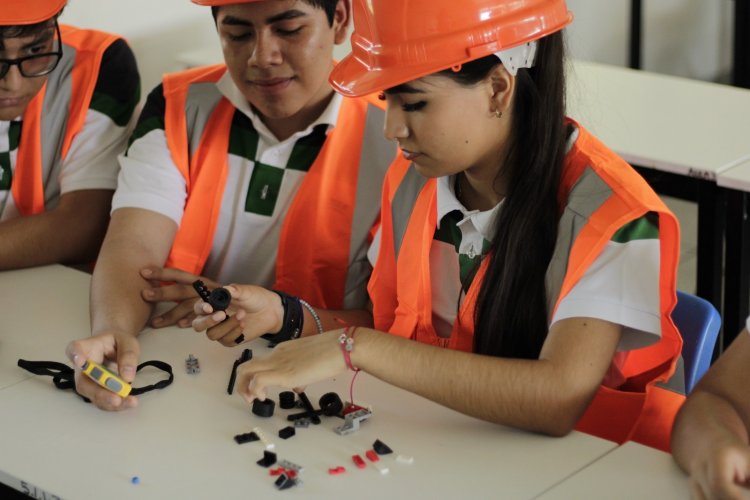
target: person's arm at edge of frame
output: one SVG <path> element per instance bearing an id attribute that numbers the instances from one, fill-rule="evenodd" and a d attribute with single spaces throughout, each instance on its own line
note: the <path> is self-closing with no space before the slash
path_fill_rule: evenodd
<path id="1" fill-rule="evenodd" d="M 117 362 L 120 375 L 130 383 L 134 378 L 139 356 L 138 335 L 146 323 L 153 306 L 142 300 L 140 292 L 147 284 L 138 271 L 147 265 L 163 265 L 169 253 L 177 228 L 176 223 L 166 216 L 148 210 L 136 208 L 121 208 L 114 212 L 92 279 L 90 297 L 92 337 L 71 342 L 67 349 L 68 356 L 76 365 L 76 385 L 78 392 L 88 397 L 100 408 L 108 410 L 123 409 L 137 404 L 131 395 L 125 401 L 83 377 L 79 369 L 83 362 L 89 358 L 101 363 L 106 358 Z"/>
<path id="2" fill-rule="evenodd" d="M 749 493 L 743 488 L 750 488 L 750 396 L 747 391 L 750 381 L 750 338 L 746 328 L 710 369 L 690 395 L 676 418 L 672 436 L 672 452 L 676 461 L 691 477 L 691 489 L 697 498 L 738 498 Z"/>
<path id="3" fill-rule="evenodd" d="M 93 261 L 96 257 L 107 227 L 111 200 L 114 191 L 105 189 L 92 189 L 72 191 L 61 196 L 56 207 L 36 215 L 18 217 L 0 222 L 0 270 L 16 269 L 57 263 L 68 264 L 84 264 Z"/>
<path id="4" fill-rule="evenodd" d="M 561 437 L 572 430 L 595 394 L 610 364 L 621 335 L 621 326 L 604 321 L 588 318 L 570 318 L 554 323 L 537 360 L 501 358 L 457 351 L 428 345 L 365 328 L 357 329 L 351 357 L 353 365 L 388 383 L 417 394 L 465 414 L 496 423 Z M 339 374 L 346 369 L 338 342 L 339 330 L 278 345 L 270 357 L 256 359 L 243 365 L 238 374 L 238 388 L 246 399 L 264 398 L 267 386 L 300 387 Z"/>

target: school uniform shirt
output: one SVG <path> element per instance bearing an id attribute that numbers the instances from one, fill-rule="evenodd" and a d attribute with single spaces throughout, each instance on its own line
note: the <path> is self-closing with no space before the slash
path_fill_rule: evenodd
<path id="1" fill-rule="evenodd" d="M 243 123 L 233 122 L 228 155 L 228 175 L 221 203 L 220 214 L 212 248 L 203 270 L 204 274 L 220 282 L 238 282 L 270 287 L 274 282 L 277 249 L 283 220 L 309 168 L 317 156 L 329 130 L 336 126 L 342 97 L 334 93 L 328 106 L 312 124 L 282 141 L 278 140 L 262 121 L 233 82 L 228 72 L 217 83 L 218 90 L 242 113 Z M 113 210 L 128 207 L 142 208 L 156 212 L 170 218 L 179 226 L 182 220 L 187 194 L 186 182 L 171 157 L 164 131 L 164 98 L 161 85 L 150 95 L 126 155 L 120 156 L 121 168 L 118 188 L 113 201 Z M 371 268 L 364 266 L 356 288 L 346 290 L 345 303 L 359 303 L 366 292 L 365 287 Z M 269 183 L 274 183 L 274 189 L 263 191 Z M 366 248 L 362 248 L 361 259 L 366 260 Z M 275 198 L 265 195 L 278 192 Z"/>
<path id="2" fill-rule="evenodd" d="M 126 149 L 129 133 L 137 117 L 135 112 L 140 96 L 140 84 L 134 56 L 131 50 L 123 40 L 116 40 L 104 52 L 94 92 L 85 117 L 84 126 L 74 138 L 66 158 L 55 167 L 47 165 L 42 173 L 45 207 L 49 209 L 54 208 L 63 194 L 80 190 L 100 189 L 115 190 L 119 168 L 117 157 Z M 22 116 L 10 121 L 0 121 L 0 222 L 20 216 L 11 194 L 11 188 L 16 166 L 19 143 L 23 126 Z"/>
<path id="3" fill-rule="evenodd" d="M 576 317 L 589 317 L 603 320 L 623 326 L 623 331 L 617 350 L 621 353 L 656 343 L 661 337 L 659 287 L 660 246 L 658 236 L 658 223 L 655 216 L 648 214 L 627 224 L 615 233 L 604 249 L 572 289 L 561 301 L 550 322 L 550 326 L 561 320 Z M 430 270 L 432 294 L 432 324 L 438 336 L 449 338 L 462 298 L 462 283 L 487 253 L 494 234 L 495 220 L 503 206 L 503 201 L 489 211 L 467 210 L 455 195 L 455 176 L 437 178 L 437 225 L 430 250 Z M 624 379 L 617 369 L 622 354 L 616 354 L 614 362 L 602 384 L 611 387 L 618 387 Z M 380 241 L 378 231 L 368 254 L 371 264 L 376 262 Z M 577 128 L 569 139 L 568 148 L 572 147 L 578 134 Z"/>

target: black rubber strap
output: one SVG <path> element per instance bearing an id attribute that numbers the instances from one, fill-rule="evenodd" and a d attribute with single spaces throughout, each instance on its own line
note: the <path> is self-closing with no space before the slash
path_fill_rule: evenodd
<path id="1" fill-rule="evenodd" d="M 261 337 L 270 341 L 271 347 L 285 341 L 297 339 L 301 336 L 304 323 L 303 307 L 298 298 L 277 290 L 273 290 L 280 298 L 284 312 L 281 329 L 276 333 L 268 333 L 261 336 Z"/>
<path id="2" fill-rule="evenodd" d="M 31 361 L 19 359 L 17 363 L 20 367 L 36 375 L 49 376 L 53 377 L 53 383 L 58 389 L 65 390 L 71 389 L 86 402 L 89 403 L 89 399 L 83 396 L 75 390 L 74 369 L 62 363 L 51 361 Z M 174 377 L 171 365 L 161 361 L 152 360 L 141 363 L 138 367 L 136 371 L 140 371 L 144 367 L 151 366 L 168 373 L 169 377 L 154 384 L 142 387 L 133 387 L 131 391 L 131 395 L 139 395 L 157 389 L 162 389 L 170 385 L 173 381 Z"/>

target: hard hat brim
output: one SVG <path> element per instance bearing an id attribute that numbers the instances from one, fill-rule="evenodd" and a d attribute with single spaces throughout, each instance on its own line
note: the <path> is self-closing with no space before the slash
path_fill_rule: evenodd
<path id="1" fill-rule="evenodd" d="M 60 12 L 68 1 L 66 0 L 2 0 L 2 8 L 0 8 L 0 26 L 6 26 L 29 25 L 40 23 L 52 18 Z"/>

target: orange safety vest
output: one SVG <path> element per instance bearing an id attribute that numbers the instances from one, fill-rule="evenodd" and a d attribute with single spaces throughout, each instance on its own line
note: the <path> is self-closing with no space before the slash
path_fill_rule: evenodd
<path id="1" fill-rule="evenodd" d="M 322 148 L 306 175 L 283 221 L 277 255 L 274 287 L 302 298 L 317 307 L 336 309 L 343 307 L 348 273 L 352 258 L 367 240 L 372 226 L 379 217 L 380 190 L 385 172 L 397 154 L 395 144 L 387 142 L 382 134 L 384 119 L 383 104 L 373 97 L 356 99 L 344 99 L 339 112 L 338 125 L 329 132 Z M 165 117 L 165 135 L 174 161 L 186 181 L 188 195 L 183 218 L 166 265 L 196 274 L 200 274 L 212 248 L 228 171 L 227 162 L 231 123 L 236 108 L 220 94 L 215 84 L 227 71 L 224 64 L 194 69 L 166 76 L 163 81 L 166 104 Z"/>
<path id="2" fill-rule="evenodd" d="M 675 217 L 637 173 L 579 125 L 579 137 L 566 158 L 561 185 L 561 199 L 567 206 L 560 223 L 559 239 L 576 233 L 571 219 L 585 213 L 587 217 L 571 244 L 557 246 L 547 273 L 548 310 L 550 319 L 560 302 L 574 286 L 601 252 L 614 233 L 627 223 L 651 211 L 659 214 L 661 338 L 655 345 L 629 352 L 621 368 L 627 382 L 618 390 L 601 386 L 588 409 L 577 425 L 577 429 L 620 443 L 633 440 L 665 450 L 669 450 L 669 437 L 674 417 L 685 397 L 654 385 L 671 378 L 681 351 L 682 341 L 670 315 L 676 303 L 676 271 L 679 258 L 679 226 Z M 386 178 L 383 192 L 380 252 L 368 288 L 373 305 L 375 328 L 426 343 L 469 352 L 473 350 L 475 304 L 488 261 L 484 259 L 463 301 L 449 339 L 439 338 L 432 327 L 431 280 L 429 254 L 437 221 L 436 198 L 436 180 L 423 178 L 407 167 L 391 170 Z"/>
<path id="3" fill-rule="evenodd" d="M 63 55 L 57 67 L 37 94 L 30 102 L 23 114 L 23 124 L 18 150 L 13 182 L 11 188 L 14 203 L 21 215 L 26 216 L 42 213 L 45 209 L 43 171 L 50 171 L 53 165 L 61 162 L 66 158 L 72 141 L 82 128 L 96 84 L 103 55 L 107 48 L 120 37 L 111 34 L 61 25 L 60 28 L 63 46 Z"/>

